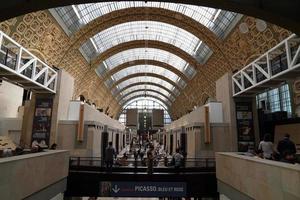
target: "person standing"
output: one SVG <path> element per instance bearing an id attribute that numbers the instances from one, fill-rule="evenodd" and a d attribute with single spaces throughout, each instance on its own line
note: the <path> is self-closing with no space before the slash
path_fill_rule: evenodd
<path id="1" fill-rule="evenodd" d="M 184 158 L 182 154 L 180 154 L 180 149 L 178 148 L 177 147 L 176 152 L 173 156 L 174 164 L 176 170 L 178 173 L 178 169 L 182 166 L 182 164 Z"/>
<path id="2" fill-rule="evenodd" d="M 153 163 L 154 157 L 153 153 L 154 147 L 151 143 L 149 149 L 147 152 L 147 172 L 148 174 L 152 174 L 153 172 Z"/>
<path id="3" fill-rule="evenodd" d="M 112 146 L 112 142 L 109 142 L 109 144 L 105 151 L 105 158 L 106 168 L 108 172 L 112 172 L 113 161 L 115 156 L 116 156 L 116 154 L 115 150 Z"/>
<path id="4" fill-rule="evenodd" d="M 296 152 L 296 148 L 294 142 L 293 143 L 290 139 L 290 135 L 289 134 L 285 134 L 285 136 L 282 140 L 278 142 L 277 149 L 280 154 L 280 157 L 283 158 L 284 158 L 285 152 L 290 152 L 288 153 L 295 154 Z"/>
<path id="5" fill-rule="evenodd" d="M 134 167 L 137 168 L 138 162 L 138 157 L 139 155 L 137 151 L 135 149 L 134 151 Z"/>
<path id="6" fill-rule="evenodd" d="M 273 143 L 271 142 L 271 138 L 270 134 L 266 134 L 265 133 L 264 138 L 259 144 L 259 145 L 258 149 L 262 151 L 263 155 L 264 158 L 268 159 L 272 159 L 273 149 Z"/>

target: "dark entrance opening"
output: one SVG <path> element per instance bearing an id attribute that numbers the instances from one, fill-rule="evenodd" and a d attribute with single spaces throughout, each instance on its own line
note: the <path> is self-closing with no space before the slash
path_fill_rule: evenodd
<path id="1" fill-rule="evenodd" d="M 180 140 L 180 147 L 182 151 L 182 152 L 186 153 L 187 151 L 187 134 L 185 133 L 181 133 Z"/>
<path id="2" fill-rule="evenodd" d="M 102 161 L 105 156 L 105 150 L 108 145 L 108 132 L 102 132 L 102 149 L 101 153 Z"/>
<path id="3" fill-rule="evenodd" d="M 170 154 L 174 153 L 173 152 L 173 135 L 174 134 L 170 135 Z"/>
<path id="4" fill-rule="evenodd" d="M 119 134 L 116 134 L 115 142 L 116 146 L 116 152 L 119 153 Z"/>

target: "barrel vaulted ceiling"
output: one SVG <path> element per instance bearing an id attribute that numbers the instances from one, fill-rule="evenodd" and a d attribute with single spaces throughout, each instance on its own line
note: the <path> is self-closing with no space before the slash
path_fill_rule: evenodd
<path id="1" fill-rule="evenodd" d="M 9 34 L 23 45 L 33 49 L 38 49 L 39 56 L 47 58 L 49 63 L 67 70 L 75 77 L 75 96 L 81 94 L 86 96 L 112 116 L 117 117 L 127 103 L 141 97 L 147 97 L 158 100 L 168 110 L 173 119 L 179 117 L 195 106 L 205 103 L 206 99 L 215 95 L 215 81 L 224 73 L 240 67 L 266 49 L 287 36 L 290 32 L 271 24 L 262 34 L 255 30 L 255 18 L 245 17 L 240 14 L 219 9 L 175 3 L 140 1 L 121 1 L 71 5 L 24 15 L 22 19 L 16 18 L 1 23 L 1 29 Z M 249 24 L 249 34 L 242 35 L 238 30 L 237 25 L 242 22 Z M 35 33 L 28 34 L 28 29 Z M 21 36 L 25 36 L 23 40 Z"/>
<path id="2" fill-rule="evenodd" d="M 212 8 L 172 3 L 152 2 L 112 2 L 72 5 L 53 9 L 52 11 L 72 41 L 61 62 L 68 56 L 68 52 L 78 48 L 94 70 L 121 106 L 128 101 L 141 96 L 151 96 L 156 97 L 164 103 L 165 107 L 171 107 L 173 103 L 197 73 L 201 73 L 199 68 L 204 67 L 207 60 L 215 51 L 219 51 L 219 45 L 241 16 L 235 13 Z"/>

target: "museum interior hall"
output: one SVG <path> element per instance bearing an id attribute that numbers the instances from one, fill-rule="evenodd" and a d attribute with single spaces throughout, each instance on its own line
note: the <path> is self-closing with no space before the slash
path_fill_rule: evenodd
<path id="1" fill-rule="evenodd" d="M 7 200 L 170 200 L 300 200 L 300 36 L 300 1 L 290 0 L 279 1 L 269 0 L 170 0 L 161 1 L 49 0 L 11 0 L 0 4 L 0 199 Z"/>

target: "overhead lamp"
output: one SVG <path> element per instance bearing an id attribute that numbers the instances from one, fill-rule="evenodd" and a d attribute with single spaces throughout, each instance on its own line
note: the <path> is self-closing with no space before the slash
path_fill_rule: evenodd
<path id="1" fill-rule="evenodd" d="M 267 23 L 263 20 L 259 19 L 254 20 L 256 21 L 256 27 L 259 32 L 261 32 L 265 31 L 267 27 Z"/>
<path id="2" fill-rule="evenodd" d="M 249 27 L 248 27 L 247 23 L 244 22 L 240 24 L 239 27 L 240 32 L 244 34 L 248 32 L 249 31 Z"/>

